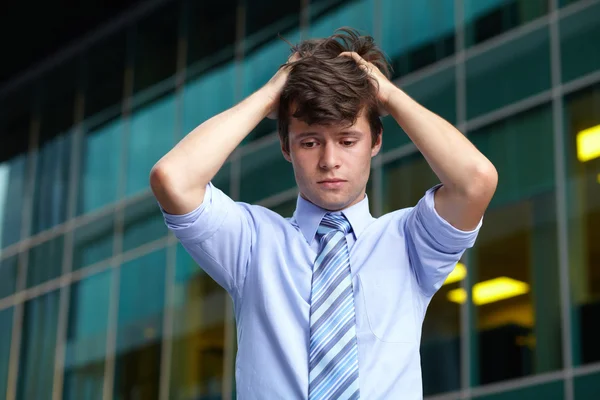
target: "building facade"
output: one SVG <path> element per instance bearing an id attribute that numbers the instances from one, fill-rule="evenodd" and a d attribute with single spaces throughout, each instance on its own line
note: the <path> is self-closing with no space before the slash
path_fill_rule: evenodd
<path id="1" fill-rule="evenodd" d="M 394 81 L 416 100 L 457 126 L 496 165 L 500 182 L 477 241 L 433 299 L 424 324 L 421 347 L 424 393 L 428 399 L 600 399 L 600 48 L 600 0 L 297 0 L 277 3 L 273 0 L 152 0 L 131 11 L 0 89 L 0 131 L 4 138 L 0 155 L 0 400 L 49 399 L 234 399 L 236 338 L 231 299 L 192 260 L 167 230 L 147 182 L 152 165 L 188 132 L 214 114 L 227 109 L 266 83 L 289 53 L 289 47 L 277 34 L 294 43 L 303 38 L 327 36 L 343 25 L 372 34 L 393 63 Z M 291 166 L 281 156 L 274 121 L 264 120 L 234 152 L 213 182 L 235 200 L 265 205 L 287 217 L 293 213 L 297 193 Z M 413 205 L 438 180 L 409 139 L 390 117 L 385 117 L 383 152 L 374 159 L 368 189 L 373 216 Z"/>

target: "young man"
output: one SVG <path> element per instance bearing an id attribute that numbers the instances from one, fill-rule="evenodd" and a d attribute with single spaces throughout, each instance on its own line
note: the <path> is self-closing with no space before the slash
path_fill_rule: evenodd
<path id="1" fill-rule="evenodd" d="M 229 292 L 234 302 L 238 333 L 236 380 L 239 399 L 422 399 L 419 347 L 422 324 L 427 306 L 465 250 L 474 244 L 483 216 L 497 185 L 497 172 L 491 163 L 454 127 L 415 102 L 388 80 L 385 58 L 369 37 L 362 37 L 349 29 L 325 39 L 304 42 L 295 48 L 294 55 L 265 86 L 234 107 L 206 121 L 189 134 L 156 164 L 151 174 L 151 186 L 163 210 L 166 222 L 199 265 Z M 296 211 L 289 221 L 262 207 L 232 201 L 210 182 L 235 147 L 263 118 L 277 114 L 283 156 L 292 163 L 299 191 Z M 442 183 L 426 192 L 415 207 L 399 210 L 376 219 L 371 216 L 365 191 L 372 158 L 380 151 L 382 140 L 381 113 L 391 113 L 424 156 Z"/>

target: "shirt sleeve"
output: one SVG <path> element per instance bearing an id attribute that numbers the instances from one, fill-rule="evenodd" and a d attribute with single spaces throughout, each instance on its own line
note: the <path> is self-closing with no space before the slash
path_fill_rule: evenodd
<path id="1" fill-rule="evenodd" d="M 161 207 L 162 212 L 167 226 L 179 240 L 185 249 L 204 271 L 233 296 L 239 297 L 250 261 L 251 251 L 255 237 L 255 228 L 249 208 L 246 204 L 235 202 L 210 182 L 206 188 L 205 195 L 202 203 L 194 210 L 186 214 L 180 215 L 169 214 Z"/>
<path id="2" fill-rule="evenodd" d="M 440 288 L 447 277 L 452 271 L 466 249 L 471 248 L 474 244 L 483 221 L 483 217 L 475 229 L 468 231 L 459 230 L 450 224 L 437 213 L 434 203 L 434 193 L 442 184 L 438 184 L 427 191 L 414 208 L 407 213 L 403 226 L 406 239 L 410 263 L 422 292 L 427 296 L 432 296 Z"/>

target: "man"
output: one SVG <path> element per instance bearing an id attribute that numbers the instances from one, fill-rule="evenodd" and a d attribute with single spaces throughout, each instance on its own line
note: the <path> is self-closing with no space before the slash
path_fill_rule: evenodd
<path id="1" fill-rule="evenodd" d="M 474 244 L 485 211 L 496 189 L 497 173 L 492 164 L 454 127 L 415 102 L 388 80 L 385 58 L 369 37 L 363 37 L 351 30 L 344 30 L 328 38 L 303 42 L 294 49 L 294 55 L 265 86 L 237 105 L 199 125 L 156 164 L 151 174 L 151 185 L 169 227 L 201 267 L 229 292 L 234 302 L 238 333 L 236 380 L 239 399 L 422 399 L 419 347 L 422 322 L 429 302 L 466 249 Z M 299 192 L 295 214 L 288 220 L 262 207 L 234 202 L 210 182 L 232 151 L 263 118 L 277 115 L 283 156 L 292 163 Z M 382 113 L 391 113 L 426 159 L 442 183 L 429 190 L 415 207 L 399 210 L 375 219 L 370 214 L 365 191 L 372 159 L 382 147 Z"/>

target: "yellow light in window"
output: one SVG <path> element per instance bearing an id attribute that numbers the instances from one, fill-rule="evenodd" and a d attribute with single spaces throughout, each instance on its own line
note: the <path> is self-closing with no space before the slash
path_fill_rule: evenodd
<path id="1" fill-rule="evenodd" d="M 600 185 L 600 172 L 597 176 L 597 181 Z"/>
<path id="2" fill-rule="evenodd" d="M 454 269 L 449 275 L 446 280 L 445 279 L 444 285 L 449 284 L 460 281 L 465 278 L 467 271 L 466 273 L 466 268 L 464 264 L 459 262 L 460 263 L 457 263 Z"/>
<path id="3" fill-rule="evenodd" d="M 579 161 L 583 162 L 588 161 L 595 158 L 600 157 L 600 125 L 599 125 L 580 131 L 577 135 L 577 156 Z"/>
<path id="4" fill-rule="evenodd" d="M 475 284 L 473 288 L 473 301 L 475 305 L 482 305 L 502 300 L 520 295 L 529 292 L 529 284 L 506 277 L 499 277 L 493 279 Z M 466 293 L 464 289 L 460 288 L 449 291 L 447 296 L 450 301 L 461 304 L 466 301 Z"/>

